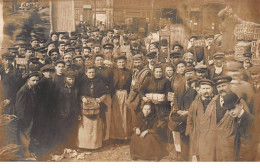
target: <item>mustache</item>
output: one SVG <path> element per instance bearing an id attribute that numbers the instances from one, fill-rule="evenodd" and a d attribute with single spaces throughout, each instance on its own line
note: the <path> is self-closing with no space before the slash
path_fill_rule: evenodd
<path id="1" fill-rule="evenodd" d="M 219 94 L 224 93 L 228 93 L 224 90 L 220 90 L 219 93 Z"/>

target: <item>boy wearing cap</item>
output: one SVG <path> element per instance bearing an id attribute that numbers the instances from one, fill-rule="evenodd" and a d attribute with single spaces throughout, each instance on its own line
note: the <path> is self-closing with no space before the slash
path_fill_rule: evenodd
<path id="1" fill-rule="evenodd" d="M 27 82 L 20 89 L 17 93 L 16 98 L 15 109 L 15 113 L 17 116 L 19 120 L 18 121 L 18 127 L 20 130 L 19 135 L 21 143 L 22 148 L 21 149 L 21 154 L 26 158 L 31 157 L 30 149 L 29 148 L 31 141 L 31 133 L 34 121 L 34 115 L 36 114 L 37 110 L 37 104 L 36 100 L 37 100 L 35 89 L 35 87 L 37 84 L 39 80 L 39 73 L 37 72 L 32 72 L 26 76 Z"/>
<path id="2" fill-rule="evenodd" d="M 199 145 L 200 125 L 200 121 L 203 116 L 208 105 L 213 97 L 213 89 L 214 85 L 213 81 L 212 81 L 208 79 L 202 79 L 200 80 L 199 81 L 199 93 L 200 93 L 194 100 L 190 106 L 189 110 L 188 111 L 187 123 L 185 135 L 190 136 L 189 145 L 189 160 L 192 161 L 198 161 L 199 157 Z"/>
<path id="3" fill-rule="evenodd" d="M 78 89 L 75 84 L 76 73 L 73 71 L 68 71 L 64 73 L 64 82 L 62 86 L 61 86 L 59 90 L 57 104 L 57 108 L 55 111 L 54 117 L 55 123 L 54 128 L 53 128 L 55 132 L 54 142 L 57 146 L 57 151 L 62 152 L 66 146 L 71 148 L 75 147 L 76 139 L 76 126 L 77 118 L 80 113 L 79 96 Z"/>

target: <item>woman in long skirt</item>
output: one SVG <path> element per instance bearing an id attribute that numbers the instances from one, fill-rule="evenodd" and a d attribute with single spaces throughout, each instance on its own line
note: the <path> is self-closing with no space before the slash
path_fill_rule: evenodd
<path id="1" fill-rule="evenodd" d="M 157 118 L 155 111 L 150 107 L 152 107 L 150 103 L 145 103 L 142 108 L 142 112 L 138 113 L 137 118 L 134 129 L 135 133 L 133 134 L 131 138 L 130 149 L 131 158 L 134 160 L 139 159 L 149 160 L 153 160 L 157 161 L 167 154 L 166 148 L 162 144 L 160 136 L 158 134 L 158 130 L 157 126 L 158 122 L 158 116 Z"/>
<path id="2" fill-rule="evenodd" d="M 96 114 L 90 115 L 90 113 L 86 114 L 84 113 L 88 110 L 82 108 L 82 113 L 81 118 L 80 116 L 81 121 L 79 126 L 78 135 L 78 145 L 76 145 L 80 148 L 89 149 L 96 149 L 102 147 L 103 133 L 103 125 L 106 108 L 105 104 L 102 102 L 105 100 L 107 91 L 106 87 L 102 79 L 96 76 L 95 73 L 95 67 L 91 66 L 86 68 L 86 75 L 81 79 L 80 86 L 80 91 L 81 99 L 83 103 L 88 103 L 94 100 L 96 102 L 94 103 L 99 103 L 99 114 Z M 90 111 L 93 109 L 89 109 Z"/>
<path id="3" fill-rule="evenodd" d="M 131 80 L 132 80 L 131 71 L 125 68 L 126 64 L 126 57 L 124 56 L 119 56 L 119 57 L 115 59 L 117 67 L 114 70 L 113 89 L 112 108 L 111 121 L 110 134 L 110 138 L 117 139 L 125 140 L 130 138 L 131 126 L 131 114 L 126 105 L 126 101 L 130 90 Z"/>

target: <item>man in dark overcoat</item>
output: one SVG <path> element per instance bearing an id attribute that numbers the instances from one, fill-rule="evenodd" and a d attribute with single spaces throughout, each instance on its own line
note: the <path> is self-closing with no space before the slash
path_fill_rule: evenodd
<path id="1" fill-rule="evenodd" d="M 39 80 L 39 73 L 37 72 L 32 72 L 26 76 L 27 80 L 27 81 L 23 86 L 18 92 L 16 96 L 15 110 L 15 114 L 16 114 L 19 120 L 18 122 L 19 134 L 21 146 L 22 147 L 21 152 L 22 156 L 26 157 L 30 157 L 31 155 L 29 147 L 30 147 L 31 141 L 31 132 L 33 125 L 34 121 L 34 117 L 37 110 L 37 107 L 35 87 L 37 84 Z"/>

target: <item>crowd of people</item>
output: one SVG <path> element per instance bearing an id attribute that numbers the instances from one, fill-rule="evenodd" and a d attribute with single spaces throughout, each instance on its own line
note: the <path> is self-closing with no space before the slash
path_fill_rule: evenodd
<path id="1" fill-rule="evenodd" d="M 170 43 L 166 39 L 154 40 L 139 36 L 119 26 L 104 31 L 84 23 L 77 32 L 51 32 L 48 40 L 40 39 L 37 33 L 32 33 L 29 38 L 19 42 L 6 53 L 2 54 L 1 75 L 3 115 L 13 115 L 17 117 L 16 133 L 11 132 L 6 143 L 18 143 L 21 147 L 19 154 L 20 159 L 30 158 L 34 152 L 39 159 L 46 160 L 51 153 L 61 153 L 65 148 L 82 149 L 100 149 L 105 142 L 110 141 L 116 143 L 130 140 L 130 154 L 132 159 L 152 160 L 157 161 L 169 154 L 167 146 L 172 145 L 178 161 L 252 161 L 256 158 L 259 134 L 257 129 L 259 121 L 260 77 L 260 66 L 251 64 L 252 52 L 244 52 L 244 61 L 235 60 L 234 54 L 226 53 L 223 48 L 214 42 L 214 34 L 208 34 L 202 37 L 193 35 L 188 39 L 188 49 L 177 42 L 168 49 Z M 17 64 L 17 58 L 28 59 L 28 65 Z M 195 45 L 198 39 L 206 41 L 204 45 L 199 46 Z"/>

